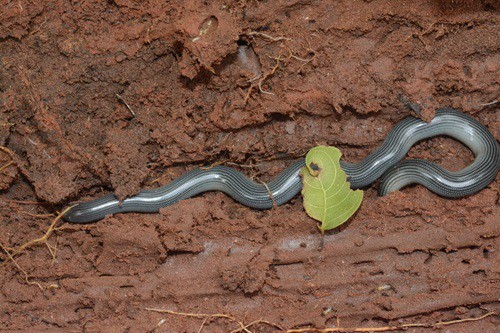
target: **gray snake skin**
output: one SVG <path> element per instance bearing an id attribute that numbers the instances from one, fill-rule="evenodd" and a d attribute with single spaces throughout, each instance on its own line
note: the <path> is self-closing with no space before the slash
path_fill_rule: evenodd
<path id="1" fill-rule="evenodd" d="M 413 183 L 421 184 L 440 196 L 453 198 L 471 195 L 481 190 L 494 180 L 500 168 L 500 151 L 499 144 L 488 129 L 471 117 L 452 109 L 444 108 L 438 110 L 434 119 L 429 123 L 413 117 L 405 118 L 394 127 L 384 140 L 381 146 L 360 162 L 353 164 L 341 161 L 341 166 L 346 173 L 353 189 L 366 187 L 382 176 L 377 193 L 382 196 Z M 66 221 L 76 223 L 87 223 L 99 220 L 110 214 L 132 212 L 153 213 L 164 207 L 207 191 L 222 191 L 244 205 L 256 209 L 271 209 L 274 204 L 281 205 L 289 201 L 301 191 L 302 185 L 299 173 L 305 162 L 302 158 L 286 169 L 267 185 L 254 182 L 241 173 L 230 167 L 218 166 L 208 169 L 195 169 L 188 172 L 164 186 L 156 189 L 142 191 L 138 194 L 121 202 L 112 194 L 87 202 L 78 204 L 67 212 L 63 217 Z M 441 135 L 449 136 L 461 142 L 471 149 L 475 156 L 474 162 L 459 172 L 451 172 L 429 161 L 418 159 L 401 161 L 413 145 L 420 140 Z"/>

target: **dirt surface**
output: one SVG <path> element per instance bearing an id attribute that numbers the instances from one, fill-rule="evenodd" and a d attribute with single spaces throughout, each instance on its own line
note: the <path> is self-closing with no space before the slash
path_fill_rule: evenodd
<path id="1" fill-rule="evenodd" d="M 113 191 L 122 198 L 138 193 L 139 189 L 159 186 L 199 165 L 227 162 L 259 181 L 270 179 L 316 144 L 330 144 L 341 148 L 347 161 L 359 161 L 377 146 L 397 121 L 413 113 L 430 120 L 436 107 L 453 106 L 477 118 L 500 140 L 499 88 L 500 80 L 499 4 L 495 1 L 358 1 L 126 1 L 2 1 L 0 8 L 0 210 L 0 243 L 10 251 L 44 234 L 54 218 L 53 213 L 77 201 L 91 199 Z M 194 313 L 225 313 L 246 324 L 261 318 L 285 328 L 353 326 L 371 327 L 475 318 L 499 309 L 499 178 L 486 189 L 466 199 L 446 200 L 417 185 L 382 198 L 376 196 L 377 183 L 367 189 L 361 209 L 346 225 L 322 238 L 314 222 L 305 215 L 300 198 L 271 211 L 257 211 L 244 207 L 222 193 L 208 193 L 163 209 L 158 215 L 122 214 L 88 225 L 61 224 L 45 244 L 33 245 L 10 261 L 5 251 L 0 253 L 0 328 L 8 331 L 163 332 L 196 332 L 203 324 L 203 332 L 226 332 L 240 327 L 229 319 L 183 317 L 145 310 L 155 308 Z M 452 170 L 462 169 L 474 159 L 469 149 L 448 138 L 436 138 L 417 144 L 408 156 L 430 159 Z M 494 332 L 499 317 L 493 317 L 441 327 L 442 332 Z M 274 332 L 278 329 L 262 322 L 246 329 L 253 332 Z M 412 327 L 409 332 L 433 330 Z"/>

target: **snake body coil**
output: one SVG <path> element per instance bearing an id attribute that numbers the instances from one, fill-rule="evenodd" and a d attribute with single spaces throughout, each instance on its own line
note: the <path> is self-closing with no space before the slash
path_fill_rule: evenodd
<path id="1" fill-rule="evenodd" d="M 466 196 L 477 192 L 486 187 L 495 177 L 500 167 L 500 149 L 497 141 L 485 127 L 474 119 L 458 111 L 451 109 L 439 109 L 430 124 L 413 117 L 408 117 L 397 124 L 388 135 L 380 147 L 369 155 L 361 162 L 353 164 L 341 161 L 341 166 L 346 173 L 351 184 L 351 188 L 361 188 L 367 186 L 382 176 L 378 192 L 382 196 L 413 183 L 421 184 L 439 195 L 452 198 Z M 229 167 L 219 166 L 208 169 L 193 169 L 163 187 L 151 190 L 143 190 L 137 195 L 120 202 L 113 194 L 88 202 L 76 205 L 62 217 L 67 221 L 77 223 L 87 223 L 101 219 L 110 214 L 130 212 L 142 212 L 147 213 L 158 212 L 160 208 L 165 207 L 207 191 L 222 191 L 244 205 L 257 209 L 270 209 L 275 204 L 280 205 L 286 203 L 300 192 L 302 187 L 299 173 L 305 162 L 303 158 L 286 169 L 266 186 L 252 181 L 239 172 Z M 451 172 L 431 162 L 419 159 L 401 161 L 411 147 L 418 141 L 439 135 L 445 135 L 459 140 L 471 149 L 475 156 L 474 162 L 459 172 Z"/>

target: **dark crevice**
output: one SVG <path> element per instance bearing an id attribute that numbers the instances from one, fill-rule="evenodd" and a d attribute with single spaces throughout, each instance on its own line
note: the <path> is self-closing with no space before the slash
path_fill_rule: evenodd
<path id="1" fill-rule="evenodd" d="M 195 77 L 191 79 L 187 77 L 183 76 L 180 77 L 180 80 L 184 88 L 189 89 L 187 90 L 193 91 L 198 85 L 202 85 L 206 86 L 209 85 L 211 79 L 213 74 L 209 70 L 205 68 L 201 68 Z"/>
<path id="2" fill-rule="evenodd" d="M 360 261 L 354 262 L 351 264 L 354 266 L 362 266 L 366 265 L 371 266 L 375 265 L 374 261 L 372 260 L 362 260 L 364 261 Z"/>
<path id="3" fill-rule="evenodd" d="M 372 276 L 384 275 L 384 271 L 380 269 L 375 271 L 369 272 L 369 275 Z"/>
<path id="4" fill-rule="evenodd" d="M 433 257 L 433 254 L 431 253 L 429 253 L 427 258 L 424 260 L 424 264 L 428 264 L 432 261 Z"/>
<path id="5" fill-rule="evenodd" d="M 175 60 L 178 61 L 181 59 L 184 47 L 184 44 L 180 41 L 175 41 L 172 46 L 172 49 Z"/>
<path id="6" fill-rule="evenodd" d="M 249 45 L 248 41 L 244 40 L 242 37 L 242 36 L 239 37 L 241 38 L 237 40 L 237 45 L 240 46 L 247 46 Z"/>
<path id="7" fill-rule="evenodd" d="M 493 252 L 491 251 L 486 246 L 483 250 L 483 256 L 485 259 L 489 259 L 490 255 L 490 252 Z"/>
<path id="8" fill-rule="evenodd" d="M 487 275 L 486 271 L 482 269 L 478 269 L 480 270 L 474 270 L 472 273 L 475 275 L 480 275 L 484 277 L 488 276 Z"/>
<path id="9" fill-rule="evenodd" d="M 291 116 L 290 114 L 275 113 L 271 113 L 268 117 L 269 120 L 273 122 L 285 122 L 289 121 L 294 120 Z"/>
<path id="10" fill-rule="evenodd" d="M 272 263 L 270 264 L 270 268 L 274 268 L 280 266 L 289 266 L 298 265 L 302 265 L 305 263 L 302 261 L 283 261 L 279 259 L 274 259 Z"/>
<path id="11" fill-rule="evenodd" d="M 492 6 L 494 5 L 490 3 L 486 3 L 482 5 L 484 6 L 483 7 L 484 11 L 491 12 L 495 12 L 496 10 L 495 6 Z"/>
<path id="12" fill-rule="evenodd" d="M 79 311 L 86 310 L 94 310 L 94 306 L 81 306 L 83 307 L 79 307 L 74 310 L 74 312 L 78 313 Z"/>
<path id="13" fill-rule="evenodd" d="M 175 249 L 171 249 L 166 251 L 167 256 L 171 256 L 190 255 L 196 255 L 204 251 L 202 250 L 185 250 Z"/>

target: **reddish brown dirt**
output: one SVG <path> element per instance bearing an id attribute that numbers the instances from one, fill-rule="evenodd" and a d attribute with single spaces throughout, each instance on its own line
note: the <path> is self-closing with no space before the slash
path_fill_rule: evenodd
<path id="1" fill-rule="evenodd" d="M 495 1 L 343 1 L 137 1 L 125 0 L 69 2 L 2 1 L 0 9 L 0 146 L 0 167 L 15 161 L 0 172 L 0 242 L 11 249 L 42 235 L 53 219 L 47 215 L 76 201 L 93 198 L 114 190 L 120 198 L 135 194 L 141 188 L 162 185 L 197 165 L 228 161 L 253 167 L 241 169 L 258 180 L 268 180 L 316 144 L 332 144 L 342 149 L 347 160 L 358 161 L 375 148 L 397 121 L 412 113 L 409 105 L 429 119 L 437 106 L 456 107 L 480 120 L 500 139 L 499 94 L 500 75 L 499 4 Z M 285 327 L 384 326 L 405 323 L 429 323 L 472 317 L 499 310 L 499 179 L 475 196 L 448 201 L 417 185 L 383 198 L 376 197 L 376 184 L 367 190 L 361 209 L 344 227 L 321 238 L 315 224 L 303 211 L 300 198 L 271 211 L 257 211 L 244 207 L 221 193 L 207 193 L 150 215 L 121 214 L 90 225 L 65 225 L 48 239 L 56 251 L 53 258 L 46 246 L 33 246 L 15 258 L 17 263 L 43 290 L 26 282 L 23 273 L 1 252 L 0 328 L 11 331 L 197 332 L 203 319 L 177 317 L 145 310 L 149 307 L 201 313 L 228 313 L 245 324 L 261 318 Z M 453 170 L 466 166 L 474 157 L 465 147 L 449 139 L 437 138 L 416 145 L 409 155 L 431 159 Z M 479 321 L 458 324 L 441 329 L 447 332 L 493 332 L 499 318 L 492 316 Z M 206 320 L 202 332 L 225 332 L 239 327 L 229 320 Z M 249 329 L 254 332 L 273 332 L 271 327 L 262 323 Z M 252 47 L 237 49 L 240 37 Z"/>

